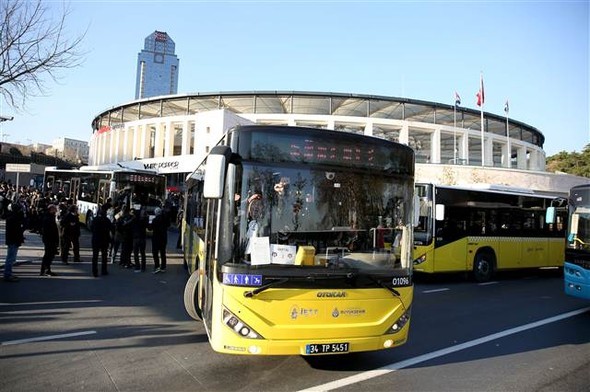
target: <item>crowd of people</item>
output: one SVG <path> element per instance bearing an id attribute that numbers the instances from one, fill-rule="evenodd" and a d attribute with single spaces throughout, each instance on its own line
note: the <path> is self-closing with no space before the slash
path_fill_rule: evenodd
<path id="1" fill-rule="evenodd" d="M 13 267 L 19 248 L 25 241 L 24 230 L 41 235 L 45 247 L 40 270 L 40 276 L 55 276 L 52 266 L 55 257 L 59 255 L 63 264 L 69 264 L 71 254 L 73 263 L 81 262 L 80 245 L 81 226 L 77 207 L 72 200 L 59 194 L 43 193 L 37 189 L 25 187 L 19 189 L 8 183 L 0 183 L 0 217 L 6 220 L 6 238 L 7 252 L 4 270 L 4 281 L 18 282 L 19 278 L 13 274 Z M 134 209 L 122 201 L 116 202 L 109 198 L 99 209 L 91 224 L 92 237 L 92 275 L 98 278 L 100 257 L 100 275 L 108 275 L 108 264 L 117 264 L 122 268 L 129 268 L 140 273 L 146 271 L 147 264 L 146 255 L 148 231 L 151 231 L 152 254 L 154 266 L 153 273 L 162 273 L 166 271 L 166 253 L 168 232 L 173 214 L 173 209 L 168 201 L 154 210 L 153 220 L 149 217 L 145 206 Z"/>

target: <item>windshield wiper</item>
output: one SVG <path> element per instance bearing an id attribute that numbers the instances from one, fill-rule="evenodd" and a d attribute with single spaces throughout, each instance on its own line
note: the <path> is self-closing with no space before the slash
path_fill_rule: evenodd
<path id="1" fill-rule="evenodd" d="M 257 294 L 275 286 L 280 285 L 289 281 L 291 279 L 287 278 L 285 278 L 281 279 L 275 280 L 250 291 L 244 292 L 244 297 L 250 298 Z"/>
<path id="2" fill-rule="evenodd" d="M 388 290 L 398 297 L 400 296 L 400 293 L 392 287 L 387 286 L 386 284 L 381 281 L 381 280 L 374 277 L 369 274 L 365 275 L 373 282 L 378 284 L 379 286 Z"/>

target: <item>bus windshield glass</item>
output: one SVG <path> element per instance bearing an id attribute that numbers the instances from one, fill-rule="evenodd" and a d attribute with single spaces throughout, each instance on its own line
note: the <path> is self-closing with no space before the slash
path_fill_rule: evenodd
<path id="1" fill-rule="evenodd" d="M 273 264 L 340 269 L 368 270 L 379 273 L 409 267 L 407 260 L 402 254 L 410 251 L 412 226 L 411 211 L 405 207 L 413 199 L 411 178 L 396 176 L 383 171 L 345 170 L 315 165 L 302 166 L 272 165 L 245 162 L 236 166 L 232 184 L 227 188 L 233 190 L 234 198 L 226 198 L 229 204 L 224 211 L 231 211 L 231 216 L 224 221 L 231 223 L 232 243 L 221 241 L 219 262 L 260 266 Z"/>
<path id="2" fill-rule="evenodd" d="M 570 198 L 569 203 L 569 207 L 571 212 L 571 216 L 568 229 L 567 240 L 567 248 L 572 249 L 579 249 L 590 250 L 590 189 L 586 188 L 573 189 L 573 193 Z"/>

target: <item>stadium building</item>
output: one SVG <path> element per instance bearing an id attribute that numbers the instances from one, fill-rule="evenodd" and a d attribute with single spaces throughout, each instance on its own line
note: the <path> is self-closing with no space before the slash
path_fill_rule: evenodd
<path id="1" fill-rule="evenodd" d="M 429 181 L 441 184 L 485 183 L 532 189 L 539 192 L 564 193 L 571 186 L 590 181 L 586 178 L 545 172 L 546 155 L 543 149 L 544 135 L 536 128 L 507 117 L 483 112 L 483 131 L 480 111 L 452 105 L 395 97 L 336 93 L 273 91 L 250 91 L 167 95 L 141 99 L 107 109 L 95 117 L 92 123 L 93 134 L 91 138 L 89 164 L 97 166 L 115 164 L 130 167 L 153 169 L 168 175 L 169 185 L 181 188 L 186 174 L 193 171 L 226 130 L 236 125 L 259 124 L 302 126 L 364 134 L 409 145 L 416 151 L 416 181 Z"/>

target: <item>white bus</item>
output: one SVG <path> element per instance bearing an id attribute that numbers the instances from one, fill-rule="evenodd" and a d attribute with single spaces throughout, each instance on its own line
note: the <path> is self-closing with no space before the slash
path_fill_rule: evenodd
<path id="1" fill-rule="evenodd" d="M 106 202 L 109 197 L 114 203 L 123 202 L 131 207 L 145 206 L 149 215 L 153 215 L 153 211 L 156 207 L 161 206 L 165 198 L 166 181 L 165 177 L 154 172 L 122 168 L 109 170 L 96 169 L 87 167 L 79 169 L 68 169 L 46 168 L 44 182 L 44 193 L 49 192 L 60 198 L 70 198 L 78 207 L 80 221 L 90 228 L 93 217 L 97 214 L 99 206 Z"/>

